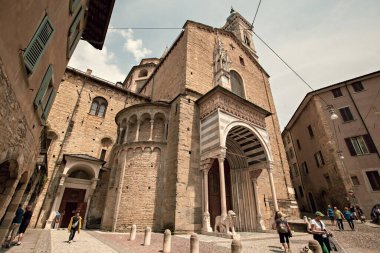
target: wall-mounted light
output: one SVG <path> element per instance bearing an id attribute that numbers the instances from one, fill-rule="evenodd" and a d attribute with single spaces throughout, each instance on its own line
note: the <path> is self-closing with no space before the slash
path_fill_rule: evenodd
<path id="1" fill-rule="evenodd" d="M 340 159 L 343 160 L 344 158 L 343 152 L 341 151 L 339 151 L 337 152 Z"/>
<path id="2" fill-rule="evenodd" d="M 335 120 L 339 118 L 337 114 L 336 115 L 335 110 L 333 106 L 332 105 L 328 105 L 327 107 L 327 111 L 328 110 L 330 114 L 330 118 L 331 120 Z"/>

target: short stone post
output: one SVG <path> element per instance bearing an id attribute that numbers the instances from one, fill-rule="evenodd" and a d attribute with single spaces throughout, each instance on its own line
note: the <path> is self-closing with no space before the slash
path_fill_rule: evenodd
<path id="1" fill-rule="evenodd" d="M 192 233 L 190 237 L 190 253 L 199 253 L 199 239 L 197 235 L 198 234 Z"/>
<path id="2" fill-rule="evenodd" d="M 146 227 L 145 229 L 144 242 L 144 246 L 146 246 L 150 245 L 151 241 L 151 229 L 150 227 Z"/>
<path id="3" fill-rule="evenodd" d="M 231 247 L 231 253 L 242 253 L 242 244 L 240 238 L 236 238 L 232 240 Z"/>
<path id="4" fill-rule="evenodd" d="M 308 243 L 308 246 L 310 250 L 314 253 L 323 253 L 322 249 L 318 241 L 314 240 L 310 240 Z"/>
<path id="5" fill-rule="evenodd" d="M 307 232 L 310 232 L 311 230 L 311 223 L 310 222 L 306 216 L 303 217 L 305 223 L 307 226 Z"/>
<path id="6" fill-rule="evenodd" d="M 130 236 L 129 240 L 132 241 L 136 239 L 136 225 L 132 225 L 131 229 Z"/>
<path id="7" fill-rule="evenodd" d="M 166 229 L 164 233 L 163 246 L 163 253 L 170 253 L 171 251 L 171 231 L 168 229 Z"/>

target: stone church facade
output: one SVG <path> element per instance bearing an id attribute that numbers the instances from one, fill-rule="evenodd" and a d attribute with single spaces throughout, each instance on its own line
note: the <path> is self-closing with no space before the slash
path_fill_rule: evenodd
<path id="1" fill-rule="evenodd" d="M 181 33 L 168 51 L 160 58 L 143 59 L 139 65 L 133 67 L 124 82 L 115 85 L 77 70 L 68 69 L 52 109 L 49 126 L 57 135 L 49 151 L 49 179 L 38 202 L 38 214 L 34 217 L 36 226 L 49 226 L 57 210 L 64 213 L 64 218 L 79 209 L 85 218 L 88 226 L 114 231 L 125 231 L 134 223 L 140 230 L 149 225 L 155 232 L 168 228 L 178 233 L 192 231 L 213 232 L 217 215 L 224 221 L 230 209 L 236 213 L 236 231 L 263 231 L 271 225 L 275 209 L 284 211 L 290 216 L 295 217 L 299 214 L 290 177 L 277 117 L 269 82 L 269 76 L 259 63 L 252 39 L 252 26 L 238 12 L 232 12 L 223 28 L 215 28 L 192 21 L 186 22 Z"/>

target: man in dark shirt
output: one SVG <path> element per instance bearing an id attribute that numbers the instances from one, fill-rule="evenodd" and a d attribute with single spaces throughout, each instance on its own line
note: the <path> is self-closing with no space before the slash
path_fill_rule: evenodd
<path id="1" fill-rule="evenodd" d="M 6 238 L 7 240 L 9 236 L 11 236 L 9 240 L 7 242 L 6 240 L 5 247 L 7 247 L 8 248 L 14 239 L 17 235 L 19 227 L 21 223 L 23 217 L 24 211 L 21 204 L 19 204 L 17 209 L 16 212 L 14 219 L 12 220 L 12 224 L 7 234 Z"/>

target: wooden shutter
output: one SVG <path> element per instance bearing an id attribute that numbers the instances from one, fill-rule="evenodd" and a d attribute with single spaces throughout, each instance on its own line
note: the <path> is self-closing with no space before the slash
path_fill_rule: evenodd
<path id="1" fill-rule="evenodd" d="M 49 97 L 49 99 L 42 115 L 42 120 L 45 122 L 49 114 L 50 110 L 52 106 L 56 96 L 56 92 L 54 88 L 53 89 Z"/>
<path id="2" fill-rule="evenodd" d="M 30 72 L 33 72 L 34 69 L 43 54 L 47 44 L 52 36 L 54 29 L 51 23 L 48 18 L 48 16 L 45 16 L 45 17 L 41 23 L 25 51 L 23 54 L 23 57 L 25 65 Z"/>
<path id="3" fill-rule="evenodd" d="M 365 141 L 370 153 L 377 153 L 377 150 L 375 145 L 370 135 L 368 134 L 364 135 L 363 136 L 363 137 Z"/>
<path id="4" fill-rule="evenodd" d="M 73 40 L 70 45 L 70 36 L 74 33 L 82 18 L 84 14 L 84 9 L 82 6 L 78 12 L 78 13 L 70 27 L 68 37 L 68 45 L 67 56 L 69 59 L 72 55 L 77 45 L 78 44 L 82 34 L 82 30 L 79 31 L 75 36 L 74 40 Z"/>
<path id="5" fill-rule="evenodd" d="M 70 12 L 71 14 L 75 12 L 77 9 L 79 5 L 80 1 L 81 0 L 70 0 Z"/>
<path id="6" fill-rule="evenodd" d="M 45 94 L 51 80 L 52 79 L 53 69 L 52 65 L 50 64 L 48 67 L 48 68 L 41 83 L 40 87 L 34 101 L 34 105 L 36 108 L 40 105 L 44 95 Z"/>
<path id="7" fill-rule="evenodd" d="M 351 156 L 355 156 L 357 155 L 355 150 L 351 141 L 351 138 L 345 138 L 345 141 L 351 155 Z"/>

